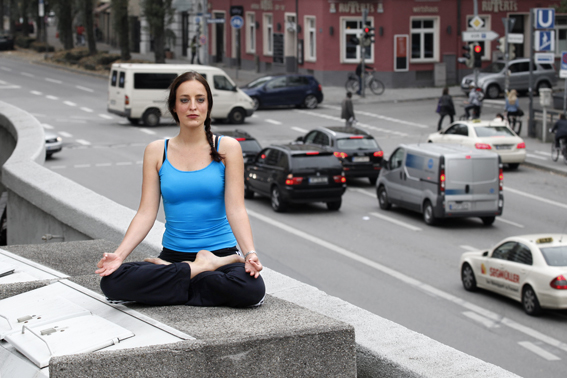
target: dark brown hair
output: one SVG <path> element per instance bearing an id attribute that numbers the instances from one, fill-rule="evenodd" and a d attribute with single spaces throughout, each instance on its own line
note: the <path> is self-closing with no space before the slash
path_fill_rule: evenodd
<path id="1" fill-rule="evenodd" d="M 179 118 L 175 110 L 177 90 L 182 83 L 193 80 L 200 82 L 206 88 L 208 105 L 207 115 L 204 123 L 207 140 L 211 148 L 211 156 L 214 161 L 219 162 L 221 161 L 222 157 L 214 146 L 213 139 L 213 135 L 211 131 L 211 118 L 210 116 L 213 104 L 213 99 L 210 87 L 204 77 L 195 71 L 189 71 L 177 77 L 172 83 L 169 88 L 170 91 L 167 102 L 169 111 L 178 125 L 180 123 Z"/>

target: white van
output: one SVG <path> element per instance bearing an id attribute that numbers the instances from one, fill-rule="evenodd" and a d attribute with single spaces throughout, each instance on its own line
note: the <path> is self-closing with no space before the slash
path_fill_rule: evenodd
<path id="1" fill-rule="evenodd" d="M 416 144 L 400 145 L 383 164 L 376 186 L 378 202 L 382 209 L 389 209 L 392 204 L 422 213 L 425 222 L 430 225 L 440 218 L 461 217 L 480 217 L 485 225 L 491 225 L 497 216 L 501 215 L 503 210 L 503 165 L 497 153 L 457 145 L 439 144 L 426 143 L 428 144 Z"/>
<path id="2" fill-rule="evenodd" d="M 196 71 L 206 79 L 210 86 L 214 101 L 211 115 L 212 119 L 227 119 L 231 123 L 240 124 L 254 112 L 254 102 L 250 97 L 240 90 L 223 70 L 211 66 L 193 65 L 153 64 L 120 64 L 114 63 L 111 68 L 108 95 L 108 112 L 127 118 L 134 126 L 141 120 L 145 126 L 155 126 L 159 124 L 161 116 L 173 119 L 167 108 L 168 88 L 176 77 L 188 71 Z"/>

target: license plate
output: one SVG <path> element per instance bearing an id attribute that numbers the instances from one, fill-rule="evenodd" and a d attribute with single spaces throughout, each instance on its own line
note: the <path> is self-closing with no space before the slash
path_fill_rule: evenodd
<path id="1" fill-rule="evenodd" d="M 371 159 L 367 156 L 354 156 L 352 160 L 354 162 L 369 162 L 370 160 Z"/>
<path id="2" fill-rule="evenodd" d="M 325 177 L 309 177 L 309 184 L 327 184 L 328 182 L 328 177 L 324 176 Z"/>
<path id="3" fill-rule="evenodd" d="M 461 202 L 459 203 L 449 203 L 449 210 L 470 210 L 470 202 Z"/>

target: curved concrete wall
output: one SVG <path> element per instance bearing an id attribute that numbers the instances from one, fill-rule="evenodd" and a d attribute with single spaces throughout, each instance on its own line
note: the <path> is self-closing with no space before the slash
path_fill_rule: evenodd
<path id="1" fill-rule="evenodd" d="M 1 181 L 8 191 L 8 244 L 34 244 L 41 243 L 40 233 L 62 234 L 66 240 L 103 239 L 120 242 L 135 212 L 103 197 L 43 167 L 45 154 L 42 127 L 35 118 L 23 111 L 0 101 L 0 163 L 3 163 Z M 263 275 L 269 294 L 294 303 L 319 313 L 355 326 L 357 349 L 357 377 L 427 377 L 438 378 L 469 377 L 518 377 L 508 371 L 470 356 L 337 298 L 328 295 L 322 291 L 266 268 Z M 140 248 L 150 253 L 160 250 L 164 224 L 157 222 Z"/>

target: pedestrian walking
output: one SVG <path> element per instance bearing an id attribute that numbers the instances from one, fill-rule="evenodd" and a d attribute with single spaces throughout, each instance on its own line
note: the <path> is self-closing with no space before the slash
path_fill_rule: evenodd
<path id="1" fill-rule="evenodd" d="M 198 56 L 197 55 L 197 50 L 198 45 L 197 36 L 194 36 L 191 41 L 190 47 L 191 49 L 191 64 L 194 64 L 194 60 L 196 56 L 197 56 L 197 60 L 198 64 L 200 64 L 200 61 Z"/>
<path id="2" fill-rule="evenodd" d="M 454 123 L 454 117 L 456 113 L 452 99 L 452 98 L 449 94 L 449 90 L 446 86 L 442 91 L 442 95 L 439 99 L 436 112 L 439 113 L 440 117 L 438 124 L 438 131 L 442 129 L 442 125 L 444 117 L 448 115 L 450 118 L 450 124 Z"/>
<path id="3" fill-rule="evenodd" d="M 348 91 L 346 94 L 346 98 L 342 100 L 341 107 L 341 118 L 346 120 L 345 121 L 345 127 L 349 127 L 353 125 L 353 123 L 355 120 L 355 116 L 353 108 L 352 97 L 352 92 Z"/>

